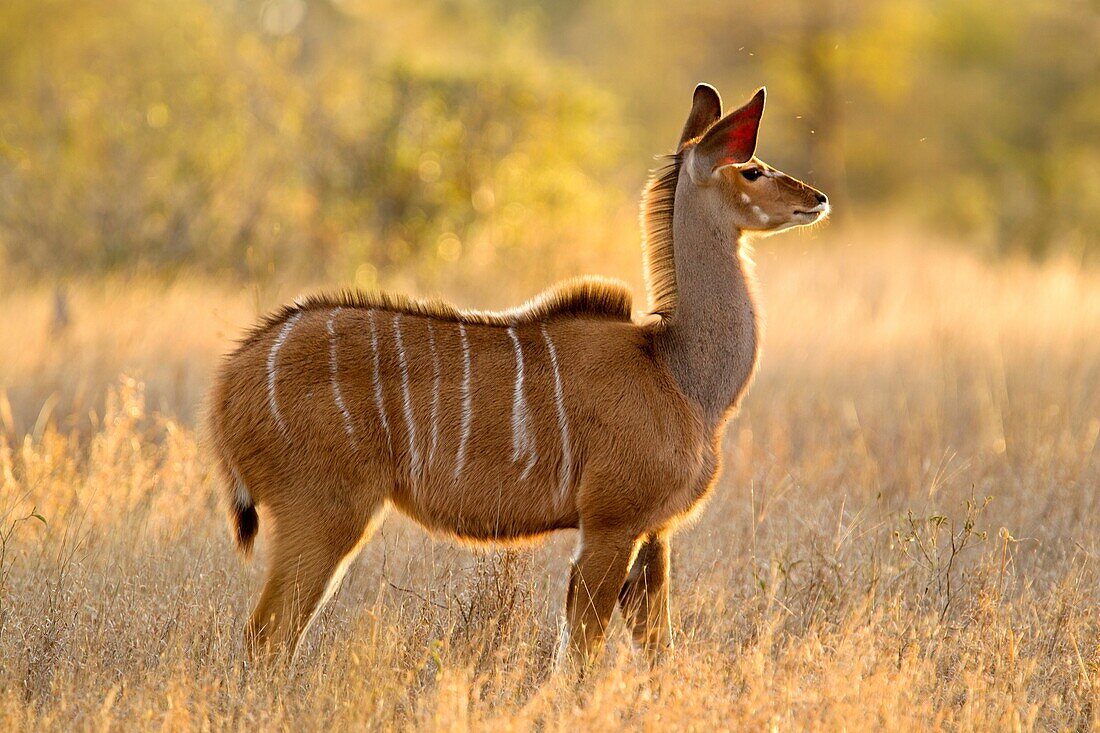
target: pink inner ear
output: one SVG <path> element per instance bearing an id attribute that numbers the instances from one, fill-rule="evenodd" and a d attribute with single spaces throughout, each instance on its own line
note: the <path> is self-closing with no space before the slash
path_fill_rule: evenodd
<path id="1" fill-rule="evenodd" d="M 740 164 L 750 160 L 755 151 L 758 125 L 758 121 L 746 121 L 732 128 L 727 136 L 725 148 L 726 154 L 723 159 L 723 164 Z"/>
<path id="2" fill-rule="evenodd" d="M 724 153 L 719 165 L 740 164 L 748 161 L 755 152 L 759 125 L 763 109 L 764 100 L 763 95 L 759 95 L 744 107 L 734 113 L 729 127 L 725 134 L 723 149 Z"/>

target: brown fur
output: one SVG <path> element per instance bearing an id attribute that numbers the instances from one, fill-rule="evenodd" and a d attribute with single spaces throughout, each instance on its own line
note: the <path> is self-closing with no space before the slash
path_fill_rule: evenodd
<path id="1" fill-rule="evenodd" d="M 582 663 L 599 650 L 612 609 L 619 603 L 637 641 L 652 659 L 671 644 L 668 608 L 669 537 L 678 524 L 700 505 L 717 478 L 720 434 L 756 368 L 758 324 L 739 241 L 754 207 L 768 206 L 775 229 L 800 217 L 818 193 L 801 182 L 755 188 L 727 167 L 695 180 L 709 148 L 721 104 L 712 88 L 700 86 L 676 156 L 647 186 L 643 210 L 651 307 L 658 317 L 633 322 L 629 292 L 618 283 L 589 279 L 559 285 L 520 308 L 502 313 L 465 312 L 438 301 L 415 301 L 394 295 L 351 293 L 311 296 L 262 320 L 224 362 L 212 392 L 210 430 L 228 493 L 239 545 L 247 553 L 258 528 L 255 506 L 273 523 L 268 581 L 248 625 L 248 640 L 258 648 L 292 650 L 325 598 L 390 505 L 434 531 L 477 542 L 522 540 L 565 528 L 581 530 L 566 601 L 570 658 Z"/>

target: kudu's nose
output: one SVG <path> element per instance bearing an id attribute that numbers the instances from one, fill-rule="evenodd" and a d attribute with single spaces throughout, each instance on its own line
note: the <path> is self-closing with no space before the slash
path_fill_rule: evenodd
<path id="1" fill-rule="evenodd" d="M 828 201 L 827 195 L 821 192 L 817 192 L 816 197 L 817 201 L 822 204 L 826 204 Z"/>

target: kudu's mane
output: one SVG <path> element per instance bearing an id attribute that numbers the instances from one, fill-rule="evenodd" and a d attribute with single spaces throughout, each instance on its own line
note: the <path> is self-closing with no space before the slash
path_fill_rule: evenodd
<path id="1" fill-rule="evenodd" d="M 667 318 L 675 311 L 678 301 L 678 294 L 675 271 L 673 232 L 673 215 L 675 194 L 683 156 L 676 154 L 667 157 L 665 165 L 653 172 L 645 187 L 641 212 L 646 285 L 649 295 L 651 313 Z"/>
<path id="2" fill-rule="evenodd" d="M 416 299 L 392 292 L 345 289 L 328 293 L 324 292 L 307 295 L 266 315 L 242 340 L 243 345 L 250 344 L 295 314 L 309 311 L 342 308 L 374 310 L 432 318 L 437 320 L 464 324 L 505 327 L 551 321 L 566 318 L 584 318 L 630 322 L 632 315 L 632 296 L 627 286 L 618 281 L 596 277 L 582 277 L 566 280 L 549 288 L 518 307 L 500 311 L 463 310 L 441 299 Z"/>

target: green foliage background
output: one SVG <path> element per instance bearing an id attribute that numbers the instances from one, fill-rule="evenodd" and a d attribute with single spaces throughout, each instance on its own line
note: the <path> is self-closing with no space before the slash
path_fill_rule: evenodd
<path id="1" fill-rule="evenodd" d="M 381 272 L 403 271 L 430 288 L 457 268 L 523 272 L 592 259 L 636 236 L 631 210 L 654 153 L 669 152 L 697 80 L 715 82 L 732 106 L 765 82 L 772 92 L 760 155 L 831 192 L 840 220 L 889 215 L 994 252 L 1096 254 L 1100 243 L 1100 9 L 1092 0 L 794 0 L 782 3 L 666 3 L 653 0 L 428 0 L 412 3 L 384 0 L 8 0 L 0 5 L 0 262 L 9 275 L 42 279 L 65 273 L 203 271 L 259 280 L 281 271 L 374 284 Z"/>

